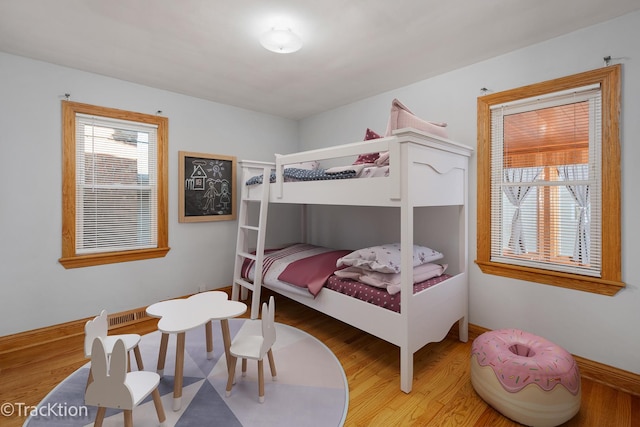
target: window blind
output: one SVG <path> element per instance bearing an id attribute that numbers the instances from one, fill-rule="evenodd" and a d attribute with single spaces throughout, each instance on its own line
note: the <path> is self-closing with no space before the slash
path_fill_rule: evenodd
<path id="1" fill-rule="evenodd" d="M 157 248 L 157 126 L 77 113 L 75 126 L 76 140 L 76 253 L 83 254 L 152 248 Z"/>
<path id="2" fill-rule="evenodd" d="M 601 218 L 602 212 L 601 191 L 601 96 L 599 87 L 590 86 L 537 99 L 530 99 L 493 108 L 491 112 L 492 151 L 491 156 L 491 261 L 597 277 L 601 276 Z"/>

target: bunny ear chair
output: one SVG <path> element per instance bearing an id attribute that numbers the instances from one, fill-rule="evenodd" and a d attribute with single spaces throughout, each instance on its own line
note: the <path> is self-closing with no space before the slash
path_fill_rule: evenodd
<path id="1" fill-rule="evenodd" d="M 94 341 L 97 336 L 103 338 L 103 345 L 108 356 L 111 354 L 116 340 L 120 339 L 124 342 L 125 348 L 127 352 L 128 370 L 130 370 L 130 351 L 133 350 L 135 357 L 138 370 L 142 371 L 144 369 L 142 359 L 138 345 L 142 337 L 137 334 L 108 335 L 108 318 L 106 310 L 102 310 L 100 314 L 93 319 L 88 321 L 85 325 L 84 353 L 86 358 L 91 358 Z M 92 374 L 90 373 L 88 378 L 87 387 L 92 380 Z"/>
<path id="2" fill-rule="evenodd" d="M 246 321 L 249 322 L 261 322 L 261 335 L 255 334 L 257 328 L 248 328 L 244 327 L 233 340 L 230 349 L 230 360 L 229 375 L 226 390 L 227 397 L 231 395 L 231 391 L 235 380 L 235 376 L 236 362 L 238 358 L 242 358 L 242 376 L 246 376 L 246 367 L 247 359 L 257 360 L 258 364 L 259 403 L 264 403 L 264 368 L 263 359 L 266 354 L 269 362 L 272 378 L 275 381 L 277 377 L 276 369 L 272 351 L 272 347 L 276 340 L 275 321 L 275 301 L 272 295 L 269 300 L 269 304 L 263 303 L 261 320 Z"/>
<path id="3" fill-rule="evenodd" d="M 148 395 L 152 395 L 160 425 L 164 425 L 166 418 L 158 389 L 160 377 L 157 373 L 144 371 L 127 372 L 127 352 L 123 339 L 116 339 L 109 357 L 103 337 L 96 337 L 93 342 L 91 350 L 91 374 L 93 381 L 88 384 L 85 394 L 85 404 L 99 407 L 98 408 L 94 426 L 101 427 L 107 408 L 120 409 L 124 411 L 124 427 L 133 427 L 133 409 L 141 403 Z"/>

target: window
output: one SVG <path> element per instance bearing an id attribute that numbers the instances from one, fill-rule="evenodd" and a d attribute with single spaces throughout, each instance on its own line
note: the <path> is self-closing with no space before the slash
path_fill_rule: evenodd
<path id="1" fill-rule="evenodd" d="M 504 276 L 607 295 L 612 295 L 622 288 L 621 271 L 619 105 L 620 91 L 620 66 L 616 65 L 554 80 L 480 97 L 478 101 L 478 222 L 477 263 L 484 273 Z"/>
<path id="2" fill-rule="evenodd" d="M 72 268 L 162 257 L 168 252 L 167 207 L 167 136 L 168 120 L 163 117 L 106 108 L 71 102 L 63 100 L 63 201 L 62 256 L 59 261 L 65 268 Z"/>

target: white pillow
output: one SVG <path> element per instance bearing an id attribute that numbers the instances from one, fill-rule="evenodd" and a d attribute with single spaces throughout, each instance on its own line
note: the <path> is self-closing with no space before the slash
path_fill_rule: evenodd
<path id="1" fill-rule="evenodd" d="M 353 252 L 341 258 L 337 262 L 337 266 L 350 266 L 359 267 L 367 270 L 385 273 L 399 273 L 401 270 L 401 258 L 400 243 L 393 243 L 361 249 Z M 413 245 L 413 267 L 428 263 L 443 258 L 443 254 L 430 248 L 422 246 Z"/>

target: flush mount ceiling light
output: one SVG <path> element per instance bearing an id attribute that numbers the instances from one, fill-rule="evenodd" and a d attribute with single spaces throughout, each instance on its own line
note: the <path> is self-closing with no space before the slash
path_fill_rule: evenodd
<path id="1" fill-rule="evenodd" d="M 302 46 L 302 39 L 289 28 L 272 28 L 272 29 L 263 34 L 260 38 L 260 42 L 264 48 L 270 51 L 278 53 L 292 53 L 298 51 Z"/>

